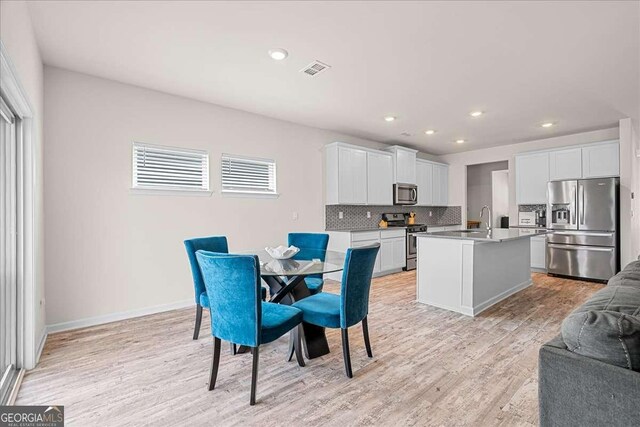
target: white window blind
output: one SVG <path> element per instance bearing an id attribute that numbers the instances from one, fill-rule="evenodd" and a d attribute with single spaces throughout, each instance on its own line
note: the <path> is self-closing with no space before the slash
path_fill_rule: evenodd
<path id="1" fill-rule="evenodd" d="M 221 166 L 222 178 L 222 191 L 229 192 L 259 194 L 277 194 L 276 179 L 276 165 L 275 160 L 248 158 L 223 154 Z"/>
<path id="2" fill-rule="evenodd" d="M 133 189 L 166 189 L 170 190 L 209 191 L 209 162 L 208 153 L 204 151 L 158 146 L 139 143 L 133 143 Z"/>

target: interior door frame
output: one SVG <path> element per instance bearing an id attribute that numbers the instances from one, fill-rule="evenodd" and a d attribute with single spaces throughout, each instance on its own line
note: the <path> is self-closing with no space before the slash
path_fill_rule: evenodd
<path id="1" fill-rule="evenodd" d="M 19 79 L 18 74 L 9 57 L 4 44 L 0 40 L 0 92 L 20 121 L 21 126 L 17 126 L 17 157 L 16 161 L 17 187 L 16 195 L 17 211 L 17 315 L 18 336 L 17 343 L 17 367 L 22 375 L 24 369 L 34 369 L 45 337 L 36 337 L 36 317 L 37 297 L 36 284 L 40 279 L 36 261 L 37 252 L 36 237 L 39 230 L 36 213 L 38 202 L 36 184 L 41 171 L 37 169 L 36 158 L 37 149 L 36 140 L 38 133 L 34 116 L 34 110 Z"/>

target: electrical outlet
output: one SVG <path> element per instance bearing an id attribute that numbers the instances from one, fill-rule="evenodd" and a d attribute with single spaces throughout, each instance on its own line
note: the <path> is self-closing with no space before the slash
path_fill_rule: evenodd
<path id="1" fill-rule="evenodd" d="M 339 211 L 338 216 L 339 219 L 343 219 L 344 217 L 344 215 L 342 211 Z"/>
<path id="2" fill-rule="evenodd" d="M 292 219 L 294 220 L 298 220 L 298 212 L 296 212 L 294 211 L 292 215 Z"/>
<path id="3" fill-rule="evenodd" d="M 432 211 L 429 211 L 429 217 L 432 217 Z"/>
<path id="4" fill-rule="evenodd" d="M 369 211 L 367 211 L 367 218 L 371 218 L 371 212 Z"/>

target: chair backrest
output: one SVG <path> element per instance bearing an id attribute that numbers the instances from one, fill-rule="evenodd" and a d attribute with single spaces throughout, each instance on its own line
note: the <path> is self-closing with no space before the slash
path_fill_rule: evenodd
<path id="1" fill-rule="evenodd" d="M 379 244 L 358 248 L 350 248 L 347 250 L 342 278 L 341 289 L 341 295 L 340 316 L 341 328 L 346 328 L 354 325 L 361 321 L 368 314 L 368 310 L 370 287 L 377 254 L 381 244 Z"/>
<path id="2" fill-rule="evenodd" d="M 324 252 L 327 250 L 329 235 L 324 233 L 288 233 L 288 245 L 292 245 L 301 249 L 299 253 L 294 256 L 294 259 L 309 260 L 317 258 L 324 262 L 325 256 Z M 311 274 L 306 277 L 323 278 L 323 274 Z"/>
<path id="3" fill-rule="evenodd" d="M 260 264 L 257 256 L 214 253 L 200 250 L 196 253 L 210 302 L 211 331 L 213 336 L 236 344 L 254 347 L 260 345 L 260 333 L 262 321 L 262 306 L 260 276 L 259 272 Z"/>
<path id="4" fill-rule="evenodd" d="M 226 236 L 213 236 L 209 237 L 197 238 L 185 240 L 184 243 L 189 259 L 195 292 L 195 298 L 196 304 L 200 304 L 200 295 L 206 292 L 205 286 L 197 259 L 196 258 L 196 251 L 201 250 L 219 253 L 228 253 L 228 246 Z"/>

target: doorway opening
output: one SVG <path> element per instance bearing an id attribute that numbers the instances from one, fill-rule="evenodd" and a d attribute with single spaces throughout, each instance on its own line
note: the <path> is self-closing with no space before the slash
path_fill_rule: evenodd
<path id="1" fill-rule="evenodd" d="M 481 218 L 481 211 L 485 205 L 490 208 L 491 214 L 491 222 L 493 228 L 508 228 L 509 198 L 509 180 L 508 161 L 495 162 L 472 165 L 467 166 L 467 228 L 485 228 L 489 222 L 488 214 L 486 211 Z"/>

